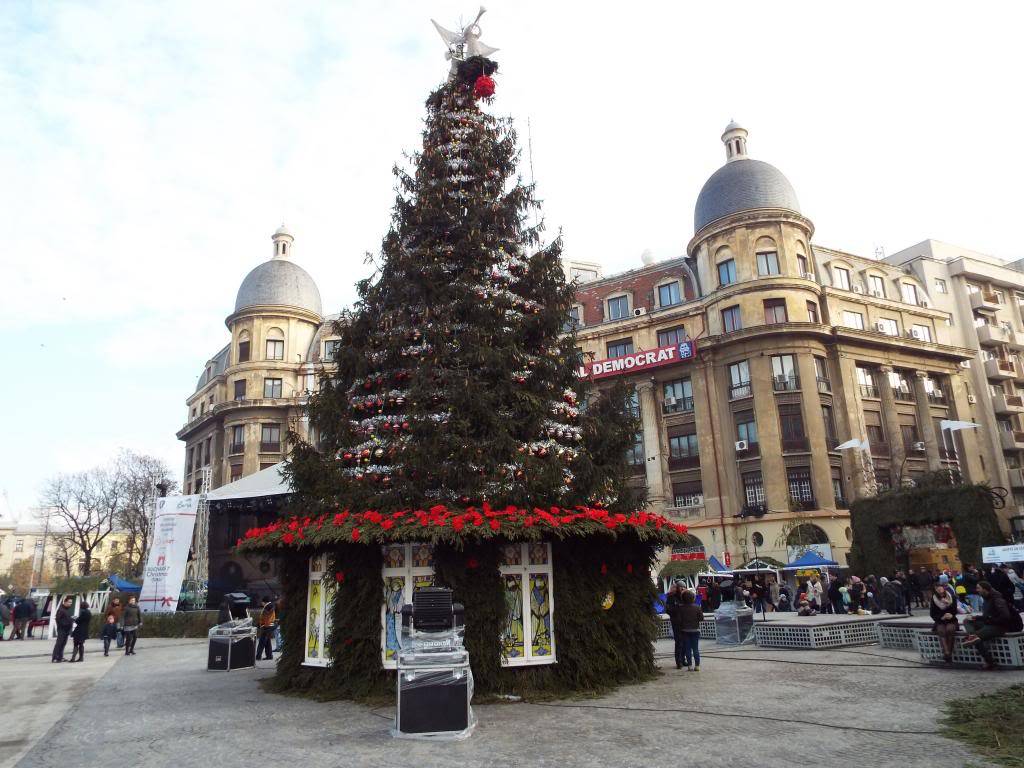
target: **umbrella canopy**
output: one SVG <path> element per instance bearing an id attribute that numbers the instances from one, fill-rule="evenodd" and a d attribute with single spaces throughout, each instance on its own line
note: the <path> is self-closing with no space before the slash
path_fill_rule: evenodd
<path id="1" fill-rule="evenodd" d="M 108 580 L 111 586 L 116 590 L 122 592 L 141 592 L 141 586 L 130 582 L 113 574 L 109 576 Z"/>

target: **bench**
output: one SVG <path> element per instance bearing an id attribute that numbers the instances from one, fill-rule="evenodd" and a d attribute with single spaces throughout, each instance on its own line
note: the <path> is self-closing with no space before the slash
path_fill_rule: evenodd
<path id="1" fill-rule="evenodd" d="M 898 621 L 884 621 L 879 623 L 879 644 L 883 647 L 897 649 L 918 649 L 917 637 L 920 632 L 931 630 L 933 622 L 929 620 L 921 620 L 916 622 Z"/>
<path id="2" fill-rule="evenodd" d="M 1024 631 L 1008 634 L 986 642 L 986 646 L 996 666 L 1006 668 L 1024 668 Z M 929 630 L 919 631 L 916 638 L 918 650 L 923 661 L 931 663 L 941 663 L 943 659 L 938 636 Z M 975 646 L 963 646 L 962 641 L 967 637 L 966 633 L 957 632 L 952 657 L 954 664 L 982 667 L 984 661 Z"/>
<path id="3" fill-rule="evenodd" d="M 705 616 L 700 625 L 700 633 L 701 639 L 713 641 L 717 640 L 717 630 L 714 615 L 710 614 Z M 671 626 L 671 622 L 667 615 L 661 614 L 659 617 L 661 620 L 659 624 L 657 639 L 672 639 L 673 637 Z"/>

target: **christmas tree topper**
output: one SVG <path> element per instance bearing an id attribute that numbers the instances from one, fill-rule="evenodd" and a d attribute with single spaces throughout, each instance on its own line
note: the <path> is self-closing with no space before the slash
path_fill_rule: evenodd
<path id="1" fill-rule="evenodd" d="M 481 31 L 478 21 L 486 11 L 485 7 L 481 6 L 477 16 L 473 21 L 457 32 L 450 31 L 431 19 L 433 24 L 442 38 L 449 47 L 445 59 L 461 61 L 474 56 L 488 57 L 499 49 L 484 44 L 480 41 Z"/>

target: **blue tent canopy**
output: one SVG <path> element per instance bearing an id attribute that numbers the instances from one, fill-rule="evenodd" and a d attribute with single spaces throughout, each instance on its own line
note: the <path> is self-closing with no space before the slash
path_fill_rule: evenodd
<path id="1" fill-rule="evenodd" d="M 813 550 L 809 550 L 788 564 L 785 569 L 819 568 L 824 567 L 838 567 L 838 563 L 832 560 L 826 559 Z"/>
<path id="2" fill-rule="evenodd" d="M 730 569 L 726 568 L 713 554 L 707 561 L 710 570 L 714 572 L 731 573 Z"/>
<path id="3" fill-rule="evenodd" d="M 141 586 L 132 583 L 117 576 L 118 575 L 111 574 L 108 579 L 111 585 L 116 591 L 125 592 L 141 592 Z"/>

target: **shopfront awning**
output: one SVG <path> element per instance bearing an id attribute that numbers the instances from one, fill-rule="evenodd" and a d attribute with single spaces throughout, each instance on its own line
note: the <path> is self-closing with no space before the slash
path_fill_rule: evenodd
<path id="1" fill-rule="evenodd" d="M 784 567 L 783 570 L 793 570 L 834 567 L 838 567 L 838 563 L 832 560 L 827 559 L 812 550 L 809 550 Z"/>
<path id="2" fill-rule="evenodd" d="M 284 462 L 272 466 L 220 487 L 210 492 L 207 497 L 209 501 L 223 501 L 235 499 L 247 499 L 292 493 L 292 489 L 289 482 L 282 473 Z"/>

